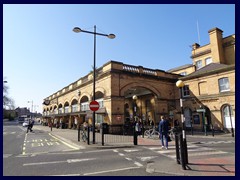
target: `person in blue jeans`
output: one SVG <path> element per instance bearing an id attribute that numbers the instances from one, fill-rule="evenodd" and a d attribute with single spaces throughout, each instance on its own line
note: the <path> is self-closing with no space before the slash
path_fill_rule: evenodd
<path id="1" fill-rule="evenodd" d="M 159 124 L 159 125 L 158 129 L 159 127 L 160 138 L 162 146 L 162 148 L 168 149 L 168 128 L 169 124 L 167 118 L 166 120 L 164 116 L 161 116 L 161 120 Z M 165 146 L 164 143 L 164 139 L 165 141 Z"/>

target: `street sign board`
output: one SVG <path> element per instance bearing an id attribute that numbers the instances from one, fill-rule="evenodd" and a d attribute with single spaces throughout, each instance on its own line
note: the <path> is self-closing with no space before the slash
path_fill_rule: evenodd
<path id="1" fill-rule="evenodd" d="M 198 109 L 195 111 L 200 112 L 204 112 L 205 114 L 206 110 L 204 109 Z"/>
<path id="2" fill-rule="evenodd" d="M 91 103 L 90 101 L 89 107 L 91 111 L 97 111 L 99 108 L 99 103 L 96 101 L 92 101 Z"/>

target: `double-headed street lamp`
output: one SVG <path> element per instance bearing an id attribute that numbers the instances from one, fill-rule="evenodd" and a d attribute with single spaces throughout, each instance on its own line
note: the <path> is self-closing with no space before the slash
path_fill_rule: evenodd
<path id="1" fill-rule="evenodd" d="M 96 35 L 105 36 L 111 39 L 114 39 L 115 37 L 115 35 L 113 34 L 107 34 L 97 33 L 96 30 L 96 24 L 94 27 L 94 32 L 92 32 L 80 29 L 79 27 L 75 27 L 74 26 L 73 31 L 77 33 L 82 32 L 92 34 L 94 35 L 94 54 L 93 71 L 93 101 L 95 101 L 95 89 L 96 73 L 95 67 L 96 65 Z M 95 144 L 95 111 L 93 111 L 93 144 Z"/>

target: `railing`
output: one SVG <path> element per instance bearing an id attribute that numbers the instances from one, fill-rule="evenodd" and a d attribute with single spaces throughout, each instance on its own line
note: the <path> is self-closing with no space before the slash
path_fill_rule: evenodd
<path id="1" fill-rule="evenodd" d="M 157 72 L 153 70 L 144 68 L 143 71 L 144 74 L 156 76 L 157 74 Z"/>
<path id="2" fill-rule="evenodd" d="M 127 71 L 134 73 L 140 73 L 148 75 L 157 76 L 157 72 L 154 70 L 146 68 L 144 68 L 140 66 L 136 67 L 138 66 L 125 65 L 124 63 L 123 68 L 124 69 L 122 70 Z"/>
<path id="3" fill-rule="evenodd" d="M 140 71 L 138 67 L 134 66 L 127 65 L 123 65 L 123 70 L 132 72 L 137 73 L 141 72 Z"/>

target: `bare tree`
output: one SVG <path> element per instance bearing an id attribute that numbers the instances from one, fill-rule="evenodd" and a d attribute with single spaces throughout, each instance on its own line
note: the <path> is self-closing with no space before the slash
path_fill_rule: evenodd
<path id="1" fill-rule="evenodd" d="M 6 84 L 7 81 L 5 79 L 3 82 L 3 109 L 13 109 L 15 108 L 14 101 L 13 99 L 8 96 L 8 92 L 9 88 Z"/>

